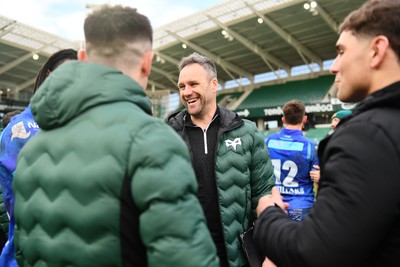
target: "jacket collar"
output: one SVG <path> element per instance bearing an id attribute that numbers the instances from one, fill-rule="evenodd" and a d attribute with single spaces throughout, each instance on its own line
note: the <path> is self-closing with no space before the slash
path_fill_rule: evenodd
<path id="1" fill-rule="evenodd" d="M 230 130 L 238 127 L 244 124 L 244 123 L 243 119 L 239 117 L 236 113 L 225 108 L 218 106 L 217 105 L 217 110 L 216 114 L 220 115 L 216 118 L 220 120 L 221 126 L 224 130 Z M 187 111 L 186 108 L 185 110 L 171 114 L 166 120 L 167 123 L 172 126 L 175 130 L 179 130 L 186 126 L 185 122 L 187 122 L 187 116 L 190 116 Z"/>

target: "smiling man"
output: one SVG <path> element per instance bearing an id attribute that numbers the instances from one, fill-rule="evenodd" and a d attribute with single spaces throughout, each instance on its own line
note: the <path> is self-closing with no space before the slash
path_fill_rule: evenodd
<path id="1" fill-rule="evenodd" d="M 242 119 L 235 113 L 217 105 L 216 96 L 218 85 L 216 66 L 211 60 L 197 53 L 194 53 L 182 59 L 179 65 L 180 72 L 178 85 L 182 103 L 187 107 L 183 111 L 170 115 L 166 121 L 182 136 L 189 148 L 199 187 L 198 196 L 206 216 L 207 222 L 220 258 L 221 266 L 238 267 L 246 265 L 246 261 L 241 250 L 239 235 L 250 227 L 256 217 L 255 210 L 259 198 L 270 192 L 274 182 L 273 169 L 262 135 L 253 122 Z"/>
<path id="2" fill-rule="evenodd" d="M 280 267 L 294 266 L 299 267 L 363 266 L 386 267 L 399 266 L 400 236 L 400 95 L 400 0 L 371 0 L 349 15 L 340 27 L 340 36 L 336 45 L 338 54 L 331 68 L 331 72 L 336 75 L 335 82 L 338 88 L 338 98 L 344 102 L 359 102 L 352 114 L 344 118 L 336 128 L 335 132 L 320 143 L 318 152 L 321 166 L 320 186 L 316 204 L 304 221 L 297 224 L 291 221 L 284 211 L 287 206 L 282 201 L 278 190 L 274 188 L 271 195 L 261 198 L 257 210 L 259 218 L 256 223 L 255 239 L 262 253 Z"/>

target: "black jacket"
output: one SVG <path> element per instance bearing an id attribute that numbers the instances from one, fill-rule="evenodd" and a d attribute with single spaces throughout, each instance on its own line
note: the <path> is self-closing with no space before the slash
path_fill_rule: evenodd
<path id="1" fill-rule="evenodd" d="M 316 203 L 309 216 L 301 223 L 293 223 L 280 208 L 270 207 L 265 210 L 256 224 L 255 239 L 261 250 L 280 267 L 293 266 L 299 267 L 368 266 L 381 267 L 399 266 L 400 262 L 400 81 L 370 95 L 356 107 L 352 115 L 342 120 L 333 134 L 321 141 L 318 152 L 321 166 L 321 181 Z"/>
<path id="2" fill-rule="evenodd" d="M 238 267 L 246 264 L 240 242 L 239 235 L 250 227 L 255 216 L 255 211 L 259 198 L 263 195 L 270 193 L 274 183 L 273 167 L 269 157 L 268 149 L 265 145 L 263 136 L 254 123 L 248 120 L 240 118 L 236 113 L 219 106 L 219 116 L 215 119 L 218 119 L 221 127 L 218 130 L 218 139 L 215 158 L 215 183 L 217 188 L 220 214 L 226 249 L 228 262 L 230 267 Z M 186 116 L 189 116 L 186 109 L 177 114 L 173 114 L 167 118 L 166 122 L 184 139 L 188 146 L 191 154 L 193 153 L 193 148 L 190 143 L 188 133 Z"/>

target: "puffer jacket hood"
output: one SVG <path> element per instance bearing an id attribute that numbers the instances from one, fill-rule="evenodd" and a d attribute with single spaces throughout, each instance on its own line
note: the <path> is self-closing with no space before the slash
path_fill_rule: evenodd
<path id="1" fill-rule="evenodd" d="M 106 66 L 76 61 L 71 61 L 63 64 L 52 73 L 40 87 L 31 100 L 31 108 L 33 116 L 41 129 L 47 130 L 59 127 L 65 124 L 79 114 L 92 107 L 103 103 L 123 101 L 133 102 L 147 113 L 151 115 L 151 106 L 148 98 L 144 91 L 138 83 L 126 75 L 122 75 L 119 70 Z"/>

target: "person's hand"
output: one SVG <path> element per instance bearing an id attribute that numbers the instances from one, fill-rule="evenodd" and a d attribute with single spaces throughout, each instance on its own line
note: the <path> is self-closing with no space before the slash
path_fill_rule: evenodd
<path id="1" fill-rule="evenodd" d="M 285 210 L 289 207 L 289 203 L 283 202 L 282 197 L 280 193 L 278 188 L 274 186 L 270 195 L 266 195 L 260 198 L 258 204 L 256 211 L 257 211 L 257 216 L 259 217 L 262 212 L 268 207 L 271 206 L 275 206 L 275 204 L 276 204 L 284 210 Z"/>
<path id="2" fill-rule="evenodd" d="M 315 183 L 319 183 L 320 177 L 320 167 L 317 165 L 313 165 L 313 168 L 316 169 L 309 172 L 311 178 Z"/>
<path id="3" fill-rule="evenodd" d="M 262 267 L 275 267 L 278 266 L 274 264 L 271 260 L 266 257 L 265 258 L 265 259 L 262 264 Z"/>

